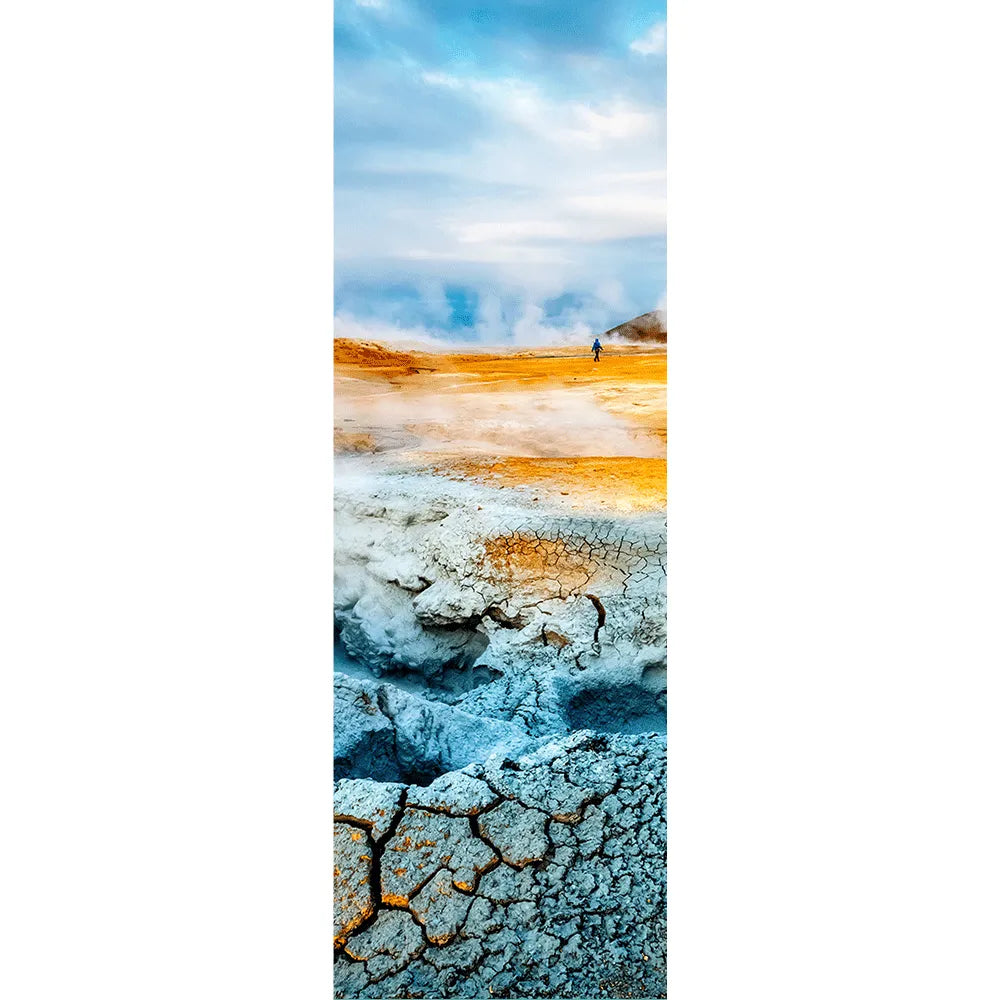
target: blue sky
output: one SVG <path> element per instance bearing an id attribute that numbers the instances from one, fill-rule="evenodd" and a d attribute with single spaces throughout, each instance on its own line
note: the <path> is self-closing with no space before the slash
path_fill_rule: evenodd
<path id="1" fill-rule="evenodd" d="M 666 240 L 665 5 L 644 0 L 470 0 L 335 0 L 335 310 L 337 335 L 537 343 L 581 338 L 664 304 Z"/>

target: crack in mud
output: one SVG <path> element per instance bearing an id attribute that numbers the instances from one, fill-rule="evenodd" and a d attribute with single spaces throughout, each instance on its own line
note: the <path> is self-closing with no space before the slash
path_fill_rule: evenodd
<path id="1" fill-rule="evenodd" d="M 600 629 L 604 626 L 606 619 L 606 611 L 602 602 L 595 594 L 587 594 L 583 595 L 591 601 L 597 611 L 598 617 L 597 625 L 594 631 L 593 637 L 593 641 L 596 645 L 599 641 L 599 635 Z"/>

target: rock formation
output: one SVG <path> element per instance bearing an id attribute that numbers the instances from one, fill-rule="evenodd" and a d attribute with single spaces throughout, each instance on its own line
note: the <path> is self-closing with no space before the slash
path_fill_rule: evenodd
<path id="1" fill-rule="evenodd" d="M 665 315 L 662 311 L 653 311 L 641 315 L 606 331 L 603 337 L 609 339 L 620 339 L 632 342 L 643 343 L 667 343 L 667 331 Z"/>

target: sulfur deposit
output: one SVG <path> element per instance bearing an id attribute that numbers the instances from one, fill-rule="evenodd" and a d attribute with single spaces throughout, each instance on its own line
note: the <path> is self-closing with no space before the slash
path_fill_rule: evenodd
<path id="1" fill-rule="evenodd" d="M 545 356 L 482 362 L 340 345 L 335 506 L 335 991 L 341 997 L 653 997 L 665 995 L 665 658 L 665 510 L 660 491 L 654 364 L 639 364 L 616 381 L 613 364 L 600 379 L 576 356 L 559 372 Z M 481 409 L 484 381 L 495 395 L 541 392 L 592 408 L 596 422 L 620 447 L 606 458 L 621 479 L 597 481 L 581 498 L 565 470 L 587 460 L 580 434 L 557 404 L 549 438 L 544 412 L 512 417 L 518 448 L 502 463 L 489 441 L 506 439 L 495 409 Z M 452 392 L 453 412 L 466 415 L 444 435 L 430 399 Z M 519 462 L 553 462 L 556 473 L 519 476 Z M 631 460 L 636 459 L 636 496 L 628 503 Z M 631 376 L 637 400 L 620 397 L 627 389 Z M 463 366 L 481 365 L 472 380 Z"/>

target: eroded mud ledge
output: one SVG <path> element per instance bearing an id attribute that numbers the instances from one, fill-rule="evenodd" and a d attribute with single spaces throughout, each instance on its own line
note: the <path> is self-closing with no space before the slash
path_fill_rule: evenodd
<path id="1" fill-rule="evenodd" d="M 342 670 L 335 670 L 335 761 L 336 995 L 344 997 L 665 996 L 665 529 L 663 515 L 578 516 L 541 498 L 412 472 L 378 470 L 360 457 L 338 467 L 336 523 L 336 617 Z"/>

